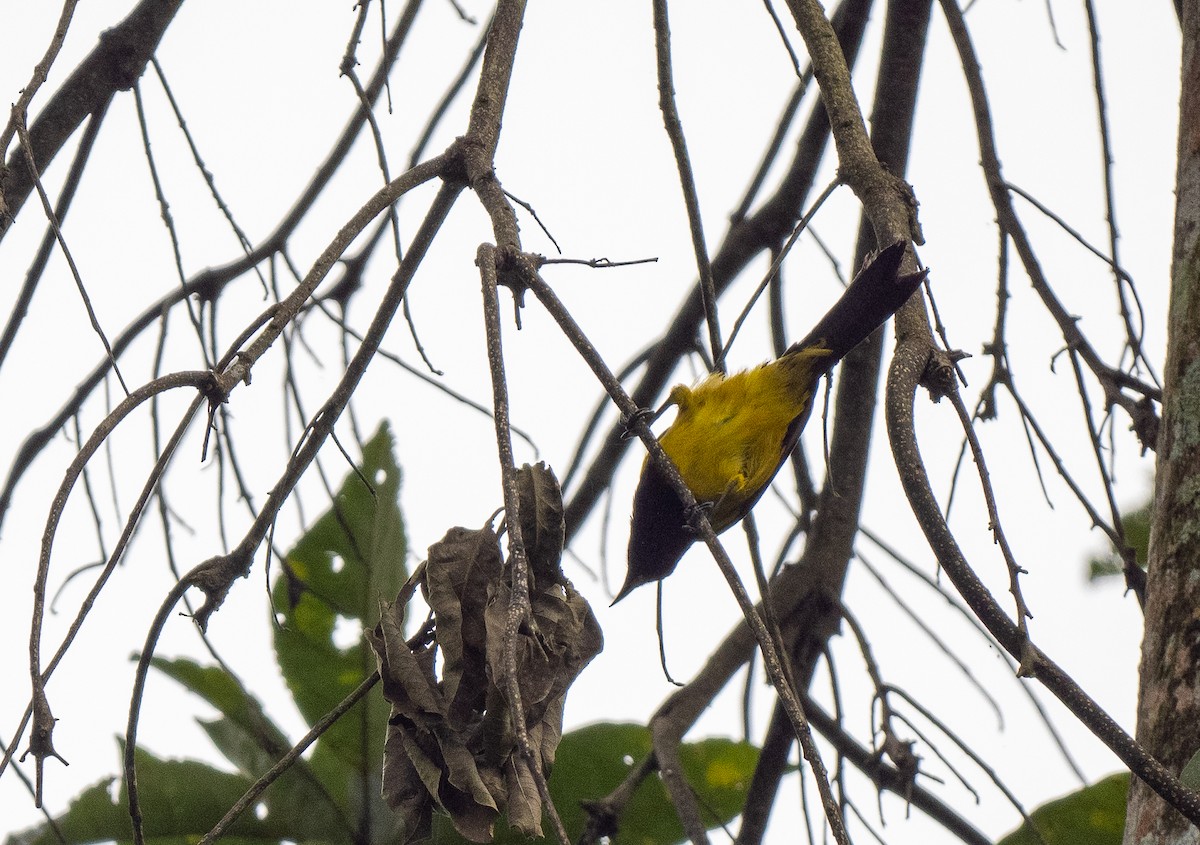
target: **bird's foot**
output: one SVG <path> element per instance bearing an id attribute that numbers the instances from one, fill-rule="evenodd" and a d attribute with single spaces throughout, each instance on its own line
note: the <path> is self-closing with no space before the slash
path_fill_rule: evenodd
<path id="1" fill-rule="evenodd" d="M 661 411 L 656 411 L 649 408 L 638 408 L 632 415 L 623 415 L 622 420 L 623 426 L 623 430 L 620 436 L 620 440 L 627 440 L 638 436 L 638 434 L 634 429 L 639 422 L 649 425 L 653 423 L 661 413 Z"/>
<path id="2" fill-rule="evenodd" d="M 701 517 L 707 518 L 710 514 L 715 506 L 715 502 L 697 502 L 696 504 L 685 509 L 685 530 L 694 535 L 700 535 L 700 528 L 699 524 Z"/>

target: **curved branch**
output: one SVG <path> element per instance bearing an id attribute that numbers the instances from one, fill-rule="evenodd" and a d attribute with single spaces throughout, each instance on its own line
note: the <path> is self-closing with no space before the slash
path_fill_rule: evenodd
<path id="1" fill-rule="evenodd" d="M 218 610 L 235 581 L 248 574 L 256 550 L 266 536 L 284 503 L 325 442 L 362 377 L 399 307 L 410 282 L 463 186 L 459 181 L 443 183 L 382 300 L 358 350 L 347 366 L 342 378 L 308 427 L 306 434 L 280 478 L 273 487 L 262 509 L 239 545 L 228 554 L 210 559 L 195 566 L 171 591 L 161 607 L 154 625 L 158 628 L 188 588 L 195 587 L 205 593 L 205 600 L 193 619 L 204 630 L 212 614 Z M 131 707 L 127 732 L 127 784 L 135 843 L 144 841 L 137 798 L 136 770 L 132 758 L 140 712 L 139 708 Z M 308 276 L 319 276 L 328 271 L 330 264 L 322 255 Z M 148 661 L 156 639 L 150 635 L 141 660 Z M 354 218 L 361 232 L 372 218 L 360 219 L 361 213 Z M 348 224 L 339 233 L 335 243 L 347 235 Z"/>
<path id="2" fill-rule="evenodd" d="M 214 302 L 225 286 L 281 250 L 292 233 L 343 162 L 366 122 L 362 109 L 356 107 L 349 121 L 327 156 L 283 219 L 261 244 L 241 257 L 220 266 L 199 271 L 189 282 L 171 291 L 149 306 L 112 341 L 113 357 L 117 358 L 151 325 L 161 317 L 163 311 L 194 295 Z M 27 436 L 12 461 L 4 485 L 0 490 L 0 527 L 1 529 L 17 485 L 33 461 L 58 431 L 75 413 L 108 372 L 109 365 L 106 359 L 81 381 L 70 398 L 53 418 Z M 408 34 L 419 0 L 411 0 L 389 37 L 386 48 L 366 89 L 367 96 L 373 103 L 383 90 L 389 73 Z M 49 120 L 53 104 L 59 99 L 57 94 L 29 130 L 36 150 L 41 149 L 38 139 L 38 128 L 44 120 Z M 8 189 L 0 178 L 0 194 Z M 0 233 L 5 222 L 0 219 Z"/>
<path id="3" fill-rule="evenodd" d="M 301 283 L 284 299 L 278 303 L 267 326 L 246 348 L 240 351 L 232 363 L 218 375 L 218 384 L 223 394 L 228 395 L 239 382 L 248 381 L 254 364 L 267 350 L 296 316 L 342 254 L 371 221 L 409 191 L 433 179 L 447 176 L 458 160 L 457 145 L 453 145 L 448 151 L 407 171 L 375 193 L 341 229 L 315 262 Z"/>
<path id="4" fill-rule="evenodd" d="M 30 669 L 35 679 L 40 678 L 40 637 L 44 608 L 44 596 L 52 550 L 59 521 L 70 494 L 84 467 L 120 422 L 142 404 L 158 394 L 181 387 L 194 387 L 206 393 L 212 392 L 217 384 L 212 373 L 205 371 L 175 373 L 158 378 L 134 390 L 101 422 L 70 464 L 54 497 L 43 534 L 40 557 L 34 587 L 35 598 L 32 617 L 30 649 Z"/>
<path id="5" fill-rule="evenodd" d="M 67 633 L 52 662 L 43 670 L 41 663 L 41 640 L 50 558 L 58 523 L 71 491 L 87 463 L 123 419 L 145 402 L 165 391 L 181 387 L 196 387 L 209 396 L 216 386 L 212 373 L 202 371 L 176 373 L 156 379 L 132 392 L 102 421 L 71 463 L 54 498 L 43 535 L 41 552 L 35 578 L 29 644 L 29 669 L 31 681 L 31 702 L 12 742 L 14 748 L 31 714 L 33 721 L 29 752 L 35 755 L 37 774 L 36 804 L 40 806 L 45 758 L 59 756 L 54 750 L 52 737 L 55 720 L 45 693 L 46 681 L 78 632 L 92 604 L 115 567 L 163 470 L 170 459 L 191 416 L 199 406 L 200 398 L 195 401 L 167 451 L 160 458 L 128 520 L 121 538 Z M 12 751 L 10 747 L 0 764 L 0 773 L 8 765 Z"/>
<path id="6" fill-rule="evenodd" d="M 1036 678 L 1129 767 L 1131 771 L 1191 821 L 1200 825 L 1200 794 L 1191 791 L 1129 735 L 1051 659 L 1024 636 L 972 570 L 945 521 L 931 487 L 915 437 L 913 418 L 915 391 L 932 358 L 935 363 L 939 383 L 951 390 L 956 390 L 952 374 L 953 365 L 948 356 L 932 352 L 927 335 L 908 333 L 901 335 L 888 377 L 886 416 L 889 437 L 900 479 L 910 504 L 941 568 L 971 609 L 1006 651 L 1021 663 L 1024 676 Z"/>

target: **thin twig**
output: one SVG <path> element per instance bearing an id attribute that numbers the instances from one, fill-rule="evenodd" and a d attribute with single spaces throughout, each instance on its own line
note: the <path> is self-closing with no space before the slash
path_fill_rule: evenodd
<path id="1" fill-rule="evenodd" d="M 10 309 L 8 319 L 0 336 L 0 368 L 5 361 L 27 314 L 37 286 L 40 282 L 56 241 L 54 229 L 49 224 L 36 253 L 27 270 L 20 292 Z M 108 104 L 107 100 L 89 119 L 74 155 L 55 208 L 55 220 L 65 221 L 107 113 Z M 0 218 L 4 213 L 0 209 Z"/>
<path id="2" fill-rule="evenodd" d="M 21 89 L 17 101 L 11 107 L 9 120 L 4 129 L 0 134 L 0 160 L 6 155 L 14 136 L 20 133 L 26 122 L 30 103 L 47 79 L 50 70 L 59 53 L 64 42 L 79 0 L 65 0 L 53 34 L 42 58 L 34 67 L 30 79 Z M 12 213 L 3 203 L 3 197 L 0 195 L 0 219 Z M 26 146 L 26 156 L 30 155 L 28 142 L 22 139 L 21 143 Z"/>
<path id="3" fill-rule="evenodd" d="M 172 250 L 176 271 L 181 287 L 186 285 L 186 280 L 179 238 L 153 155 L 140 84 L 139 82 L 133 88 L 136 111 L 142 139 L 142 144 L 160 210 L 160 216 L 166 228 Z M 204 341 L 200 317 L 196 314 L 190 297 L 184 297 L 183 301 L 199 342 L 205 367 L 211 367 Z"/>
<path id="4" fill-rule="evenodd" d="M 354 690 L 318 721 L 312 727 L 276 764 L 256 781 L 238 801 L 234 803 L 218 823 L 197 841 L 197 845 L 209 845 L 219 839 L 240 816 L 255 803 L 261 794 L 276 780 L 299 760 L 304 751 L 355 705 L 364 698 L 379 681 L 380 677 L 377 671 L 372 673 Z"/>
<path id="5" fill-rule="evenodd" d="M 878 570 L 863 555 L 861 551 L 855 551 L 859 562 L 905 615 L 930 641 L 936 649 L 946 656 L 969 684 L 984 698 L 996 717 L 998 730 L 1003 730 L 1005 726 L 1003 712 L 996 698 L 976 676 L 971 667 L 953 651 L 945 641 L 924 619 L 924 614 L 918 612 L 895 591 Z M 992 641 L 983 630 L 984 641 L 990 645 Z"/>
<path id="6" fill-rule="evenodd" d="M 666 0 L 653 0 L 653 7 L 659 98 L 659 104 L 667 134 L 672 146 L 682 189 L 699 277 L 699 284 L 709 336 L 709 342 L 715 368 L 719 371 L 725 370 L 724 352 L 717 312 L 717 297 L 712 268 L 705 239 L 695 179 L 688 153 L 681 120 L 676 106 L 671 57 L 670 34 Z"/>
<path id="7" fill-rule="evenodd" d="M 797 223 L 788 239 L 774 255 L 772 262 L 761 282 L 748 299 L 746 304 L 736 320 L 727 342 L 721 354 L 722 359 L 727 355 L 737 335 L 758 299 L 771 282 L 778 277 L 782 263 L 815 215 L 840 184 L 840 180 L 834 179 L 818 197 Z"/>
<path id="8" fill-rule="evenodd" d="M 1005 562 L 1009 578 L 1009 589 L 1015 603 L 1017 625 L 1023 637 L 1028 638 L 1027 619 L 1033 617 L 1020 590 L 1019 576 L 1026 571 L 1017 563 L 1004 531 L 982 448 L 973 427 L 970 416 L 958 391 L 952 391 L 949 397 L 958 416 L 975 463 L 989 519 L 988 526 Z M 1022 659 L 1020 672 L 1024 673 L 1026 666 Z"/>
<path id="9" fill-rule="evenodd" d="M 906 691 L 893 685 L 888 685 L 886 690 L 901 697 L 944 735 L 983 772 L 1040 839 L 1041 834 L 1018 797 L 1005 783 L 993 767 L 986 762 L 973 748 L 953 731 L 934 713 L 924 706 Z M 938 757 L 954 773 L 956 777 L 974 796 L 978 804 L 979 798 L 977 793 L 949 763 L 944 756 L 938 753 Z M 930 748 L 935 748 L 925 735 L 909 719 L 904 720 Z"/>
<path id="10" fill-rule="evenodd" d="M 371 197 L 342 228 L 317 260 L 303 281 L 279 304 L 263 332 L 242 350 L 234 362 L 219 374 L 218 378 L 222 392 L 227 393 L 238 383 L 247 380 L 255 362 L 262 356 L 297 315 L 341 254 L 361 231 L 379 214 L 388 208 L 401 196 L 422 184 L 443 175 L 455 158 L 451 151 L 436 157 L 403 173 Z M 402 270 L 407 261 L 401 262 Z"/>
<path id="11" fill-rule="evenodd" d="M 907 559 L 869 528 L 864 526 L 859 529 L 868 539 L 882 550 L 899 566 L 924 584 L 933 592 L 944 599 L 950 607 L 978 633 L 988 645 L 1004 658 L 1015 674 L 1016 664 L 1006 653 L 1003 648 L 988 629 L 960 599 L 940 582 L 921 570 L 911 561 Z M 1063 760 L 1071 770 L 1081 785 L 1086 785 L 1088 780 L 1080 765 L 1071 754 L 1064 739 L 1030 685 L 1019 682 L 1016 686 L 1026 697 L 1036 712 Z M 859 556 L 860 561 L 870 569 L 869 564 Z"/>
<path id="12" fill-rule="evenodd" d="M 1114 157 L 1112 151 L 1108 109 L 1106 101 L 1101 57 L 1099 27 L 1093 0 L 1084 0 L 1090 39 L 1094 91 L 1096 96 L 1097 117 L 1103 161 L 1102 165 L 1106 216 L 1108 226 L 1111 263 L 1114 268 L 1121 266 L 1118 248 L 1119 238 L 1116 216 L 1115 189 L 1113 174 Z M 1141 362 L 1146 368 L 1155 384 L 1162 387 L 1152 364 L 1145 354 L 1143 347 L 1145 327 L 1145 315 L 1136 291 L 1129 279 L 1114 271 L 1114 280 L 1116 285 L 1121 316 L 1126 329 L 1126 342 L 1132 357 L 1132 367 L 1136 370 Z M 1138 310 L 1138 327 L 1134 325 L 1126 295 L 1127 286 L 1134 299 L 1134 304 Z"/>
<path id="13" fill-rule="evenodd" d="M 320 409 L 242 540 L 230 553 L 212 558 L 197 565 L 174 587 L 161 605 L 156 619 L 168 617 L 181 596 L 189 588 L 196 587 L 205 593 L 205 601 L 193 619 L 203 629 L 222 603 L 235 582 L 249 573 L 256 550 L 263 541 L 282 507 L 332 431 L 334 425 L 349 401 L 397 311 L 407 288 L 463 187 L 462 182 L 450 181 L 442 185 L 414 238 L 410 249 L 384 295 L 361 346 L 335 388 Z M 157 635 L 151 635 L 139 658 L 133 698 L 126 733 L 126 787 L 134 833 L 135 845 L 143 845 L 144 841 L 136 777 L 135 745 L 140 711 L 141 688 L 157 643 Z M 318 258 L 305 282 L 315 287 L 332 266 L 329 254 L 344 248 L 373 219 L 360 212 L 338 234 L 322 256 Z M 378 194 L 367 206 L 382 212 Z"/>
<path id="14" fill-rule="evenodd" d="M 1161 390 L 1105 363 L 1080 329 L 1077 320 L 1056 297 L 1041 269 L 1032 245 L 1014 208 L 1003 176 L 996 144 L 991 114 L 976 53 L 961 13 L 955 0 L 940 0 L 952 38 L 958 52 L 971 99 L 982 166 L 986 183 L 1001 229 L 1011 237 L 1022 264 L 1042 302 L 1058 326 L 1068 347 L 1076 350 L 1105 389 L 1106 396 L 1121 406 L 1135 422 L 1139 423 L 1137 402 L 1122 393 L 1122 389 L 1132 390 L 1155 402 L 1162 402 Z M 1144 436 L 1143 443 L 1153 440 Z"/>
<path id="15" fill-rule="evenodd" d="M 406 362 L 397 355 L 381 347 L 377 352 L 378 356 L 393 363 L 406 372 L 434 388 L 448 397 L 491 419 L 493 418 L 493 411 L 486 406 L 455 390 L 444 383 Z M 318 300 L 313 303 L 326 317 L 343 331 L 346 337 L 362 342 L 363 338 L 362 334 L 348 324 L 343 317 L 331 313 L 323 301 Z M 540 455 L 540 449 L 530 434 L 523 429 L 510 423 L 510 431 L 528 444 L 536 460 Z"/>
<path id="16" fill-rule="evenodd" d="M 26 154 L 26 160 L 34 186 L 42 203 L 45 214 L 73 277 L 93 330 L 101 341 L 113 370 L 127 396 L 130 391 L 120 371 L 111 345 L 95 313 L 78 268 L 64 238 L 53 208 L 47 195 L 38 172 L 27 130 L 23 121 L 17 124 L 17 131 Z"/>
<path id="17" fill-rule="evenodd" d="M 58 523 L 70 493 L 83 468 L 120 422 L 130 413 L 157 393 L 181 387 L 198 387 L 202 391 L 193 402 L 190 410 L 193 414 L 214 382 L 210 372 L 175 373 L 158 379 L 137 389 L 113 410 L 80 448 L 55 496 L 43 535 L 41 554 L 35 578 L 29 644 L 29 668 L 32 688 L 30 703 L 14 736 L 14 743 L 18 741 L 31 714 L 33 722 L 30 750 L 37 759 L 38 802 L 39 806 L 45 757 L 52 756 L 62 759 L 54 750 L 52 736 L 55 721 L 45 694 L 45 684 L 79 632 L 94 602 L 121 558 L 152 492 L 174 452 L 190 418 L 189 413 L 166 452 L 160 457 L 127 521 L 122 533 L 101 574 L 82 604 L 63 641 L 44 669 L 41 664 L 41 641 L 50 558 Z M 0 762 L 0 774 L 7 767 L 11 756 L 10 750 Z"/>
<path id="18" fill-rule="evenodd" d="M 175 97 L 173 91 L 166 78 L 165 73 L 157 57 L 153 57 L 150 61 L 190 151 L 194 162 L 209 189 L 210 194 L 243 248 L 244 253 L 248 255 L 253 251 L 253 243 L 234 217 L 232 211 L 217 188 L 214 175 L 207 167 Z M 267 291 L 267 284 L 260 268 L 256 264 L 253 269 L 260 280 L 265 295 Z"/>
<path id="19" fill-rule="evenodd" d="M 45 170 L 86 119 L 104 111 L 117 92 L 127 90 L 142 73 L 147 62 L 158 46 L 164 33 L 184 0 L 141 0 L 125 19 L 105 31 L 91 52 L 76 65 L 66 80 L 41 108 L 28 133 L 33 142 L 33 153 L 39 169 Z M 4 197 L 0 209 L 0 240 L 6 235 L 34 187 L 27 168 L 21 165 L 27 154 L 24 143 L 6 159 L 7 170 L 0 166 L 0 193 Z M 69 0 L 51 46 L 25 92 L 30 98 L 40 85 L 66 30 L 67 18 L 76 4 Z M 9 122 L 0 145 L 0 156 L 6 153 L 15 131 L 15 123 Z M 21 124 L 28 119 L 24 105 L 12 112 Z M 19 102 L 29 104 L 23 96 Z"/>

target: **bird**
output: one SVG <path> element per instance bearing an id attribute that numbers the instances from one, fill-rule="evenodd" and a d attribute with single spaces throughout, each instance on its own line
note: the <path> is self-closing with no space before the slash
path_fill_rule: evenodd
<path id="1" fill-rule="evenodd" d="M 726 375 L 716 371 L 695 386 L 676 385 L 670 392 L 662 410 L 675 405 L 677 416 L 657 441 L 674 464 L 718 534 L 734 525 L 750 511 L 793 450 L 808 419 L 817 383 L 849 352 L 879 327 L 913 294 L 927 275 L 927 270 L 903 275 L 898 271 L 908 243 L 902 240 L 884 248 L 859 272 L 832 307 L 803 339 L 789 347 L 779 358 L 748 370 Z M 647 455 L 634 493 L 626 578 L 612 605 L 624 599 L 637 587 L 669 577 L 696 538 L 682 501 Z"/>

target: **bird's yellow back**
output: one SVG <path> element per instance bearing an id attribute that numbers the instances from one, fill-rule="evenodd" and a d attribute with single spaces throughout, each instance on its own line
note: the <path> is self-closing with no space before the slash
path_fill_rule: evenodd
<path id="1" fill-rule="evenodd" d="M 784 446 L 794 421 L 806 415 L 811 401 L 817 361 L 829 352 L 820 346 L 796 351 L 775 361 L 732 375 L 713 374 L 693 388 L 678 386 L 672 390 L 669 401 L 677 406 L 677 418 L 659 439 L 662 446 L 699 502 L 712 503 L 709 518 L 715 530 L 721 531 L 743 516 L 774 476 L 785 453 Z"/>
<path id="2" fill-rule="evenodd" d="M 708 519 L 715 531 L 724 531 L 747 514 L 793 449 L 807 418 L 816 384 L 849 351 L 868 336 L 913 294 L 926 273 L 899 274 L 907 243 L 899 241 L 886 247 L 857 275 L 840 298 L 806 336 L 775 361 L 731 376 L 713 375 L 693 388 L 675 387 L 668 402 L 678 406 L 677 418 L 658 440 L 698 502 L 708 506 Z M 682 502 L 660 470 L 646 460 L 634 495 L 626 579 L 614 603 L 641 585 L 668 577 L 695 538 Z"/>

